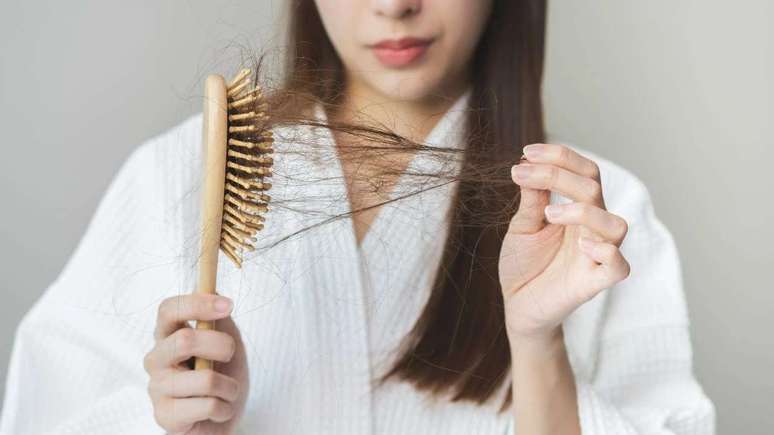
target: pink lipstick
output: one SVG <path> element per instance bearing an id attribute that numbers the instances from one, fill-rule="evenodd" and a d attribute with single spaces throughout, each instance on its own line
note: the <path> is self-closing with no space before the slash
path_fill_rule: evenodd
<path id="1" fill-rule="evenodd" d="M 401 67 L 409 65 L 413 63 L 421 57 L 427 50 L 429 46 L 433 41 L 429 39 L 409 37 L 405 37 L 397 40 L 383 40 L 370 46 L 373 50 L 376 57 L 382 64 L 388 67 Z"/>

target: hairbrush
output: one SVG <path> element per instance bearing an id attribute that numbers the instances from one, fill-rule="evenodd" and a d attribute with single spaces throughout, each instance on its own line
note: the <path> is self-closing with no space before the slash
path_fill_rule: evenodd
<path id="1" fill-rule="evenodd" d="M 272 186 L 265 179 L 271 176 L 273 135 L 268 126 L 267 106 L 261 87 L 250 81 L 251 69 L 244 68 L 228 85 L 222 76 L 214 74 L 208 76 L 205 83 L 203 118 L 204 183 L 202 201 L 200 254 L 198 266 L 198 284 L 195 292 L 216 294 L 216 280 L 219 252 L 223 252 L 237 267 L 241 269 L 244 251 L 254 251 L 255 234 L 263 228 L 270 198 L 265 192 Z M 198 370 L 214 367 L 212 361 L 197 357 L 193 367 Z M 196 329 L 214 330 L 214 321 L 196 321 Z"/>

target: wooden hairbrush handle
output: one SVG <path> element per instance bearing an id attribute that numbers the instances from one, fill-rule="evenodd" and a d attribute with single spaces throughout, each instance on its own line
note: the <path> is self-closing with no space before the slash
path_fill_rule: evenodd
<path id="1" fill-rule="evenodd" d="M 223 252 L 237 267 L 241 268 L 243 251 L 254 251 L 255 234 L 263 229 L 270 196 L 266 193 L 272 186 L 265 179 L 272 176 L 273 135 L 268 122 L 267 105 L 263 98 L 260 86 L 250 87 L 250 69 L 242 69 L 228 86 L 221 75 L 211 75 L 206 78 L 203 116 L 204 178 L 201 219 L 201 237 L 198 284 L 195 292 L 215 294 L 219 251 Z M 194 369 L 213 368 L 213 362 L 196 356 Z M 215 321 L 196 321 L 196 329 L 209 330 L 215 329 Z"/>
<path id="2" fill-rule="evenodd" d="M 206 78 L 203 114 L 203 128 L 204 166 L 205 180 L 203 188 L 201 219 L 201 239 L 197 287 L 195 292 L 212 294 L 216 294 L 216 279 L 222 227 L 228 133 L 227 106 L 227 88 L 224 78 L 218 75 L 211 75 Z M 194 367 L 197 370 L 213 368 L 213 362 L 196 356 Z M 195 329 L 210 330 L 215 328 L 214 321 L 205 321 L 197 320 Z"/>

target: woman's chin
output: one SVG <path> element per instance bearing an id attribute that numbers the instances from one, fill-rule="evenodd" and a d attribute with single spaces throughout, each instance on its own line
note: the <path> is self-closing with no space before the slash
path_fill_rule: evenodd
<path id="1" fill-rule="evenodd" d="M 372 81 L 371 86 L 387 98 L 394 101 L 421 101 L 431 96 L 436 94 L 439 85 L 433 80 L 426 75 L 413 72 L 414 73 L 397 75 L 388 73 L 376 81 Z"/>

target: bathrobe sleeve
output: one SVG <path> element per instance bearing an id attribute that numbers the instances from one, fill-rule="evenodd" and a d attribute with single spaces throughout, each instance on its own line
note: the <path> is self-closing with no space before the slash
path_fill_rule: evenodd
<path id="1" fill-rule="evenodd" d="M 648 190 L 638 178 L 626 170 L 594 156 L 600 167 L 607 206 L 610 211 L 625 218 L 630 227 L 621 249 L 631 266 L 631 273 L 627 279 L 608 289 L 607 305 L 601 319 L 595 369 L 590 376 L 576 376 L 577 399 L 582 435 L 711 435 L 715 433 L 715 408 L 694 376 L 688 315 L 682 282 L 680 260 L 672 235 L 656 215 Z M 513 434 L 513 421 L 508 431 Z"/>
<path id="2" fill-rule="evenodd" d="M 34 434 L 146 434 L 165 434 L 155 422 L 152 405 L 147 392 L 148 377 L 143 368 L 143 357 L 153 346 L 152 330 L 155 326 L 155 312 L 159 302 L 172 293 L 181 292 L 179 277 L 179 238 L 173 230 L 178 224 L 176 208 L 181 202 L 169 197 L 170 187 L 176 184 L 175 165 L 167 166 L 161 157 L 170 154 L 170 149 L 185 142 L 178 128 L 148 140 L 130 155 L 110 184 L 75 251 L 59 276 L 45 291 L 17 327 L 7 379 L 0 430 L 3 435 Z"/>

